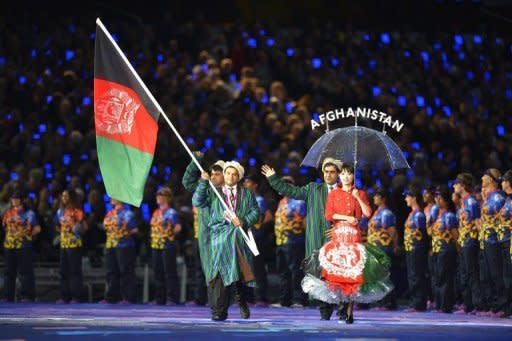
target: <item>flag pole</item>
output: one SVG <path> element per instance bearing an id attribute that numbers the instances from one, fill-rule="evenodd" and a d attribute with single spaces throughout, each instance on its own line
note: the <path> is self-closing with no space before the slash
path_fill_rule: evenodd
<path id="1" fill-rule="evenodd" d="M 119 47 L 103 24 L 99 18 L 97 18 L 96 23 L 102 30 L 105 34 L 128 67 L 153 103 L 183 146 L 195 164 L 203 174 L 204 170 L 190 149 L 168 117 L 147 87 Z M 251 251 L 256 257 L 259 253 L 252 232 L 248 230 L 249 235 L 241 228 L 237 229 L 241 232 L 244 239 Z M 235 214 L 228 206 L 216 188 L 210 180 L 209 182 L 210 186 L 222 204 L 226 211 L 227 211 L 234 215 Z"/>

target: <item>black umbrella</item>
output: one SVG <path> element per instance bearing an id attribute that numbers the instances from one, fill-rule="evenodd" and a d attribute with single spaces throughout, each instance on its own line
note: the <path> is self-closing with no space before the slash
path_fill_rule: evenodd
<path id="1" fill-rule="evenodd" d="M 359 167 L 375 167 L 379 169 L 393 169 L 410 168 L 401 150 L 391 138 L 382 132 L 359 126 L 349 126 L 351 127 L 340 128 L 327 132 L 318 139 L 309 150 L 301 165 L 314 167 L 318 168 L 326 157 L 331 157 L 347 163 L 353 163 Z"/>

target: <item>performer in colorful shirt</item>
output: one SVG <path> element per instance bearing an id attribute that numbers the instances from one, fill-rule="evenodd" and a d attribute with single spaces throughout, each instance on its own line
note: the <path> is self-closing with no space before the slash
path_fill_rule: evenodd
<path id="1" fill-rule="evenodd" d="M 339 174 L 342 165 L 340 161 L 332 158 L 325 158 L 322 163 L 323 183 L 311 182 L 301 187 L 288 184 L 281 180 L 276 174 L 274 169 L 267 165 L 262 165 L 262 172 L 267 178 L 271 187 L 276 191 L 287 197 L 299 200 L 304 200 L 307 206 L 305 254 L 306 258 L 310 257 L 314 252 L 320 249 L 327 240 L 326 234 L 330 227 L 330 223 L 325 220 L 325 204 L 328 193 L 335 189 Z M 330 320 L 333 310 L 332 304 L 321 302 L 319 307 L 322 320 Z"/>
<path id="2" fill-rule="evenodd" d="M 301 263 L 304 258 L 305 252 L 305 220 L 307 209 L 305 201 L 289 198 L 285 196 L 279 202 L 275 215 L 275 225 L 274 225 L 276 248 L 276 269 L 280 277 L 280 285 L 279 306 L 290 306 L 299 307 L 305 305 L 306 299 L 301 287 L 301 281 L 304 275 L 301 269 Z M 294 184 L 295 182 L 293 178 L 289 176 L 285 176 L 281 180 L 289 184 Z"/>
<path id="3" fill-rule="evenodd" d="M 492 314 L 496 315 L 497 317 L 504 316 L 507 302 L 507 293 L 503 277 L 503 262 L 500 243 L 498 237 L 497 230 L 500 224 L 500 212 L 506 201 L 506 196 L 499 188 L 501 173 L 496 169 L 487 169 L 482 177 L 482 189 L 484 193 L 484 201 L 481 208 L 481 223 L 479 234 L 480 248 L 483 255 L 484 266 L 482 268 L 482 285 L 483 295 L 487 302 Z"/>
<path id="4" fill-rule="evenodd" d="M 387 206 L 387 192 L 383 189 L 377 189 L 373 197 L 374 204 L 376 208 L 368 224 L 368 233 L 367 242 L 372 245 L 379 248 L 385 252 L 388 257 L 392 260 L 397 253 L 399 248 L 396 227 L 396 219 L 395 215 Z M 383 300 L 377 302 L 377 309 L 392 310 L 396 309 L 396 297 L 393 289 Z"/>
<path id="5" fill-rule="evenodd" d="M 62 191 L 60 205 L 56 215 L 56 230 L 60 235 L 60 267 L 61 297 L 57 303 L 79 303 L 80 301 L 83 284 L 82 275 L 82 236 L 87 229 L 87 224 L 84 218 L 84 212 L 79 206 L 77 193 L 72 189 Z"/>
<path id="6" fill-rule="evenodd" d="M 134 235 L 138 232 L 137 226 L 134 215 L 129 206 L 111 197 L 112 208 L 106 215 L 103 222 L 103 227 L 106 233 L 106 240 L 105 247 L 107 288 L 105 300 L 101 303 L 117 303 L 120 299 L 122 304 L 135 303 L 135 262 L 136 258 L 135 241 Z"/>
<path id="7" fill-rule="evenodd" d="M 32 249 L 32 242 L 34 237 L 41 232 L 41 228 L 34 212 L 25 208 L 22 201 L 23 199 L 20 191 L 15 191 L 10 198 L 10 207 L 4 214 L 2 220 L 2 225 L 5 229 L 4 252 L 5 258 L 4 297 L 7 302 L 15 302 L 16 277 L 19 276 L 21 286 L 21 290 L 20 294 L 22 302 L 32 302 L 35 298 L 35 284 Z"/>
<path id="8" fill-rule="evenodd" d="M 348 324 L 353 323 L 353 302 L 368 303 L 380 300 L 392 290 L 393 286 L 389 280 L 389 269 L 390 261 L 383 251 L 369 244 L 362 244 L 359 222 L 363 215 L 367 217 L 371 216 L 372 211 L 365 192 L 354 187 L 354 168 L 348 164 L 343 164 L 340 173 L 341 184 L 327 196 L 325 218 L 333 224 L 330 235 L 331 239 L 320 249 L 318 258 L 321 269 L 321 280 L 307 273 L 302 283 L 303 290 L 312 296 L 325 302 L 337 304 L 347 302 L 345 321 Z"/>
<path id="9" fill-rule="evenodd" d="M 411 211 L 405 223 L 404 236 L 404 247 L 406 255 L 407 274 L 409 287 L 410 299 L 410 309 L 407 311 L 422 311 L 426 310 L 426 306 L 428 282 L 428 263 L 427 259 L 428 255 L 428 251 L 426 225 L 426 218 L 422 208 L 423 204 L 422 196 L 419 189 L 412 186 L 404 191 L 405 200 L 408 207 L 410 207 Z"/>
<path id="10" fill-rule="evenodd" d="M 507 197 L 506 201 L 503 207 L 500 211 L 500 224 L 498 232 L 498 237 L 501 242 L 501 247 L 503 263 L 503 277 L 505 285 L 507 289 L 507 307 L 505 311 L 506 316 L 512 314 L 512 266 L 511 262 L 512 254 L 512 250 L 510 241 L 510 237 L 512 226 L 512 170 L 508 170 L 501 179 L 502 188 Z"/>
<path id="11" fill-rule="evenodd" d="M 213 191 L 208 188 L 209 173 L 203 172 L 201 180 L 193 196 L 193 205 L 199 208 L 208 207 L 210 215 L 208 227 L 211 235 L 211 244 L 210 255 L 214 279 L 208 284 L 211 288 L 212 321 L 222 321 L 227 319 L 227 312 L 229 305 L 231 285 L 239 281 L 253 287 L 255 283 L 255 277 L 251 267 L 252 263 L 250 252 L 237 228 L 249 229 L 258 221 L 259 213 L 258 205 L 253 193 L 238 183 L 244 174 L 244 169 L 237 161 L 229 161 L 224 164 L 224 184 L 220 190 L 220 194 L 224 196 L 225 202 L 235 214 L 229 214 Z M 250 318 L 250 312 L 245 299 L 240 299 L 239 302 L 242 318 Z M 239 291 L 239 295 L 245 295 L 245 290 Z"/>
<path id="12" fill-rule="evenodd" d="M 154 299 L 151 303 L 156 304 L 176 305 L 178 298 L 179 283 L 177 271 L 177 248 L 175 238 L 181 231 L 182 227 L 176 210 L 171 207 L 173 199 L 173 193 L 169 187 L 163 187 L 156 192 L 156 201 L 158 208 L 153 212 L 150 223 L 151 233 L 152 264 L 153 270 L 155 292 Z"/>
<path id="13" fill-rule="evenodd" d="M 455 213 L 455 209 L 449 189 L 445 186 L 440 186 L 436 192 L 435 200 L 439 209 L 439 213 L 431 228 L 431 237 L 434 266 L 434 277 L 435 281 L 434 292 L 434 298 L 436 306 L 436 310 L 451 314 L 455 301 L 455 284 L 458 230 L 457 230 L 458 224 Z"/>
<path id="14" fill-rule="evenodd" d="M 462 292 L 464 309 L 465 314 L 481 308 L 480 299 L 481 292 L 480 287 L 478 237 L 478 221 L 480 217 L 480 204 L 472 194 L 472 188 L 474 180 L 472 175 L 468 173 L 459 173 L 456 178 L 453 185 L 454 191 L 460 195 L 462 205 L 457 214 L 459 227 L 458 232 L 458 245 L 460 249 L 460 255 L 459 260 L 461 276 Z"/>
<path id="15" fill-rule="evenodd" d="M 426 220 L 426 227 L 428 239 L 426 243 L 430 248 L 431 242 L 431 228 L 433 224 L 436 220 L 438 216 L 439 212 L 439 208 L 435 201 L 435 188 L 431 187 L 428 187 L 422 190 L 423 200 L 425 206 L 423 210 L 425 214 Z M 434 308 L 434 299 L 435 277 L 434 259 L 433 255 L 432 250 L 429 249 L 428 254 L 428 275 L 429 279 L 427 291 L 428 298 L 427 305 L 428 308 Z"/>

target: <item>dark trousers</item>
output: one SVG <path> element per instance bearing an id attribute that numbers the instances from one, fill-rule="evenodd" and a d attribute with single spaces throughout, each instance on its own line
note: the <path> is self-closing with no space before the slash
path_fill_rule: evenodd
<path id="1" fill-rule="evenodd" d="M 435 275 L 435 295 L 436 309 L 445 312 L 451 312 L 455 303 L 455 287 L 454 289 L 456 270 L 456 251 L 454 247 L 443 250 L 435 255 L 435 261 L 434 265 Z"/>
<path id="2" fill-rule="evenodd" d="M 82 248 L 61 248 L 60 255 L 60 272 L 61 294 L 61 298 L 66 301 L 72 300 L 80 300 L 83 285 L 82 272 Z"/>
<path id="3" fill-rule="evenodd" d="M 227 316 L 230 301 L 231 293 L 231 286 L 225 286 L 222 280 L 220 275 L 217 275 L 214 280 L 210 284 L 208 289 L 209 291 L 209 298 L 212 315 L 217 315 L 226 318 Z"/>
<path id="4" fill-rule="evenodd" d="M 512 266 L 510 248 L 510 241 L 500 243 L 503 263 L 503 279 L 506 290 L 506 297 L 505 297 L 507 301 L 506 305 L 507 313 L 512 313 Z"/>
<path id="5" fill-rule="evenodd" d="M 428 277 L 427 273 L 428 267 L 427 252 L 426 248 L 418 247 L 406 253 L 407 274 L 409 287 L 410 301 L 411 307 L 421 311 L 426 309 Z"/>
<path id="6" fill-rule="evenodd" d="M 301 266 L 302 261 L 305 255 L 305 243 L 293 243 L 290 244 L 278 246 L 276 250 L 276 261 L 277 269 L 280 279 L 280 295 L 279 297 L 281 306 L 289 306 L 293 303 L 305 304 L 306 300 L 306 297 L 301 288 L 301 281 L 304 276 Z"/>
<path id="7" fill-rule="evenodd" d="M 35 282 L 33 262 L 32 252 L 32 248 L 23 248 L 21 249 L 5 249 L 5 258 L 6 264 L 4 284 L 5 292 L 5 298 L 11 302 L 15 300 L 16 280 L 18 275 L 21 283 L 21 290 L 20 295 L 22 299 L 26 299 L 35 300 Z"/>
<path id="8" fill-rule="evenodd" d="M 503 277 L 503 263 L 501 247 L 500 243 L 485 243 L 484 250 L 484 258 L 486 267 L 484 275 L 486 280 L 489 284 L 490 294 L 490 307 L 494 312 L 503 311 L 507 308 L 507 296 L 508 296 Z"/>
<path id="9" fill-rule="evenodd" d="M 255 301 L 267 302 L 267 290 L 268 286 L 267 271 L 265 265 L 265 257 L 262 251 L 260 255 L 253 257 L 253 268 L 257 287 L 255 289 Z M 264 241 L 262 236 L 255 236 L 256 243 L 259 250 L 264 250 Z"/>
<path id="10" fill-rule="evenodd" d="M 159 303 L 164 303 L 168 300 L 177 303 L 178 301 L 178 292 L 179 284 L 177 272 L 176 249 L 173 244 L 171 248 L 163 249 L 152 249 L 152 264 L 154 276 L 155 294 L 155 300 Z"/>
<path id="11" fill-rule="evenodd" d="M 198 241 L 197 239 L 194 240 L 195 248 L 195 262 L 194 266 L 195 272 L 195 283 L 194 298 L 197 303 L 202 305 L 206 304 L 207 298 L 207 291 L 204 273 L 202 268 L 200 255 Z"/>
<path id="12" fill-rule="evenodd" d="M 464 308 L 467 313 L 475 309 L 481 309 L 481 294 L 479 272 L 479 253 L 478 246 L 461 247 L 460 262 L 461 282 L 463 289 L 462 293 L 463 297 Z"/>
<path id="13" fill-rule="evenodd" d="M 135 284 L 136 286 L 135 269 L 136 251 L 134 247 L 126 247 L 122 248 L 110 248 L 106 250 L 106 269 L 107 285 L 106 300 L 109 301 L 116 302 L 120 299 L 132 302 L 135 302 Z"/>
<path id="14" fill-rule="evenodd" d="M 428 273 L 429 279 L 427 287 L 427 298 L 432 301 L 435 301 L 435 292 L 436 282 L 435 278 L 436 274 L 435 266 L 436 262 L 436 254 L 432 254 L 434 253 L 428 255 Z"/>

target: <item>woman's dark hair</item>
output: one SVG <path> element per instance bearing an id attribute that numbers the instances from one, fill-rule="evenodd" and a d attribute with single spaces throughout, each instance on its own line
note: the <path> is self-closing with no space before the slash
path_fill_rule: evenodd
<path id="1" fill-rule="evenodd" d="M 340 173 L 342 173 L 344 171 L 351 173 L 349 174 L 354 174 L 354 168 L 352 164 L 348 163 L 343 163 L 341 169 L 340 168 Z"/>
<path id="2" fill-rule="evenodd" d="M 453 203 L 450 191 L 447 185 L 441 185 L 436 188 L 436 193 L 435 191 L 436 196 L 440 196 L 445 202 L 447 205 L 448 210 L 453 211 L 454 211 L 455 207 L 454 203 Z"/>
<path id="3" fill-rule="evenodd" d="M 62 208 L 66 208 L 68 207 L 73 208 L 78 208 L 79 206 L 79 200 L 77 192 L 73 189 L 71 188 L 67 188 L 61 193 L 67 192 L 69 196 L 69 202 L 67 207 L 66 207 L 63 206 L 62 202 L 60 203 L 60 207 Z"/>

